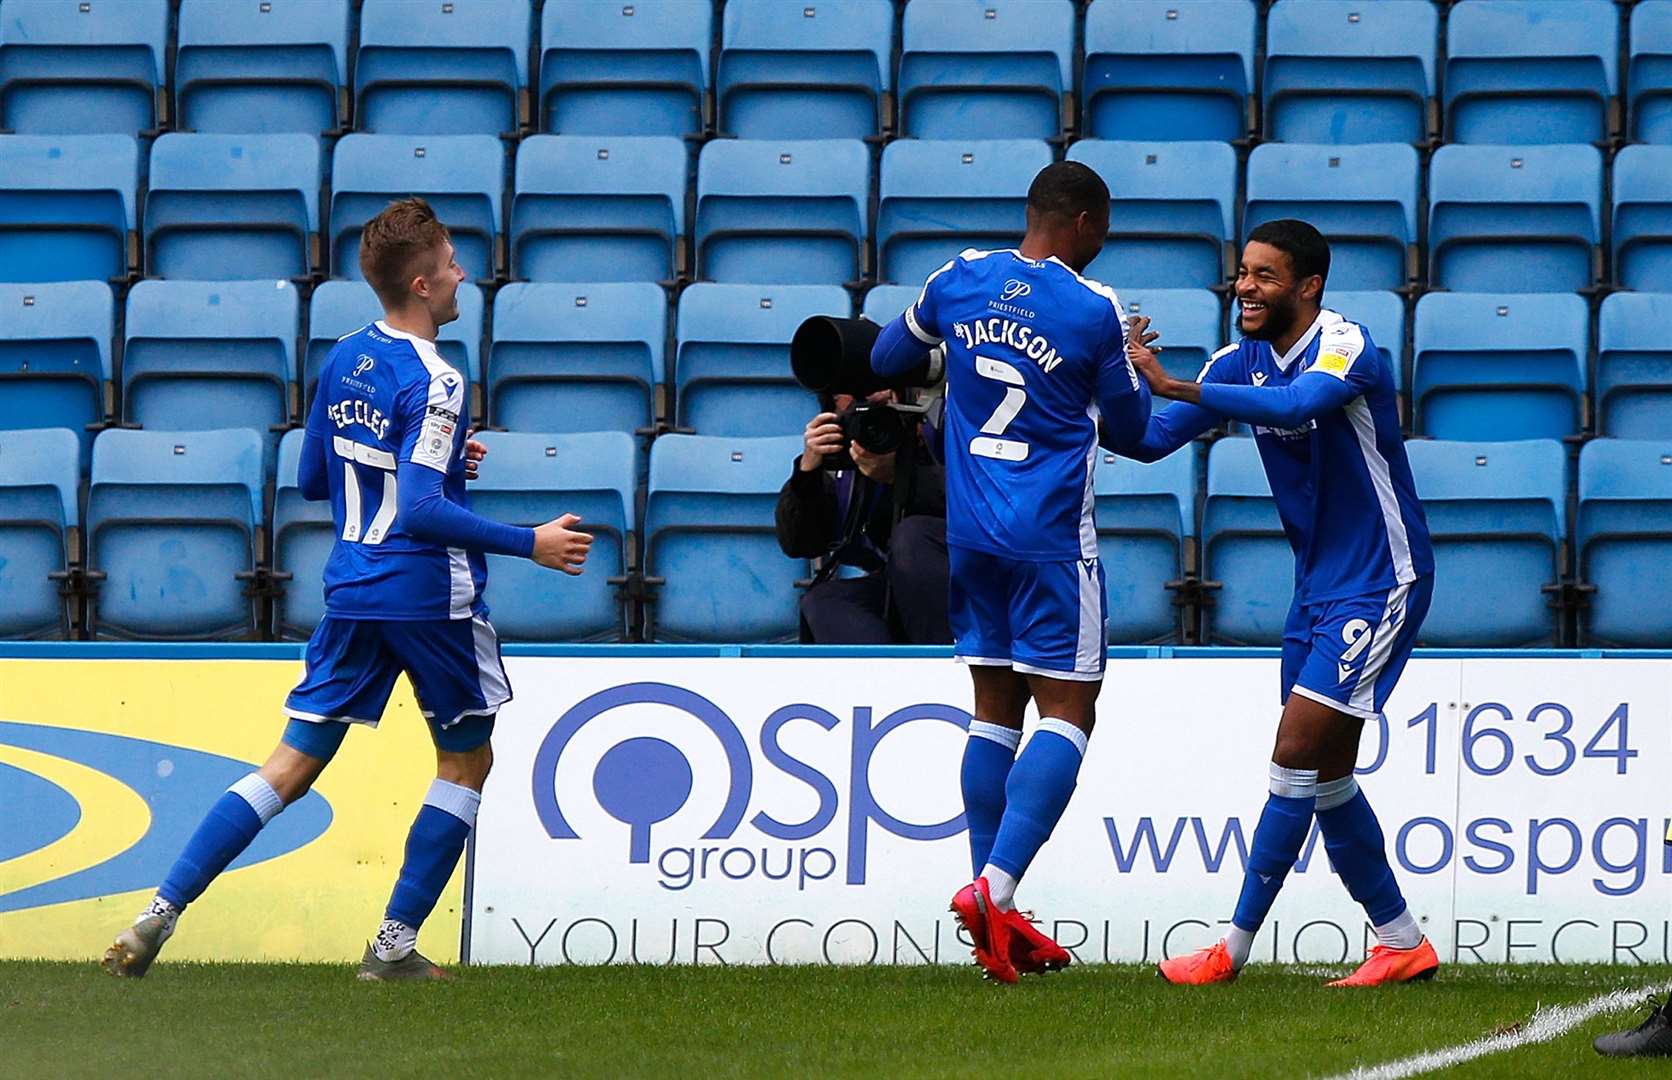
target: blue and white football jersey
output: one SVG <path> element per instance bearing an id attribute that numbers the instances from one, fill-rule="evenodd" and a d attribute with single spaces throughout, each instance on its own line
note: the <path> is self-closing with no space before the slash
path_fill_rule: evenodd
<path id="1" fill-rule="evenodd" d="M 464 444 L 469 425 L 467 380 L 440 356 L 433 342 L 395 330 L 379 321 L 341 339 L 330 351 L 320 372 L 316 399 L 308 419 L 308 432 L 323 440 L 337 538 L 324 569 L 326 614 L 345 618 L 379 620 L 462 619 L 486 612 L 481 597 L 486 580 L 485 560 L 481 553 L 423 543 L 404 531 L 398 513 L 397 465 L 408 461 L 443 473 L 443 497 L 466 507 Z"/>
<path id="2" fill-rule="evenodd" d="M 1056 258 L 1034 261 L 1013 250 L 985 251 L 966 250 L 929 277 L 918 301 L 905 313 L 906 325 L 922 343 L 946 345 L 946 404 L 944 424 L 948 543 L 1023 561 L 1094 559 L 1098 552 L 1093 510 L 1093 470 L 1097 454 L 1099 403 L 1141 393 L 1138 376 L 1124 353 L 1126 319 L 1113 289 L 1081 276 Z"/>
<path id="3" fill-rule="evenodd" d="M 1325 372 L 1347 383 L 1358 395 L 1299 430 L 1280 430 L 1256 426 L 1254 433 L 1283 525 L 1296 554 L 1296 602 L 1305 604 L 1386 590 L 1434 573 L 1434 558 L 1426 522 L 1413 482 L 1400 428 L 1393 377 L 1364 327 L 1325 309 L 1285 356 L 1276 355 L 1270 343 L 1246 338 L 1213 354 L 1197 381 L 1283 388 L 1305 371 Z"/>

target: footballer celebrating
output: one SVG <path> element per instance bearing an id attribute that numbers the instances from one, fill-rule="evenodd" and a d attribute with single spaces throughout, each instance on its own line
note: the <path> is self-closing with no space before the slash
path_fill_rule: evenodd
<path id="1" fill-rule="evenodd" d="M 1283 634 L 1280 719 L 1269 774 L 1269 794 L 1253 837 L 1240 895 L 1225 939 L 1209 948 L 1161 962 L 1160 973 L 1173 984 L 1208 984 L 1235 978 L 1316 817 L 1330 861 L 1355 899 L 1364 906 L 1379 942 L 1355 973 L 1330 985 L 1363 986 L 1431 978 L 1440 962 L 1408 908 L 1386 857 L 1383 832 L 1353 774 L 1362 725 L 1378 716 L 1409 657 L 1432 595 L 1434 557 L 1404 448 L 1392 375 L 1364 327 L 1321 307 L 1331 253 L 1322 235 L 1305 221 L 1279 220 L 1260 225 L 1249 234 L 1236 280 L 1242 340 L 1215 353 L 1194 383 L 1170 378 L 1159 364 L 1139 319 L 1129 353 L 1155 394 L 1175 402 L 1156 412 L 1136 444 L 1110 431 L 1105 445 L 1139 460 L 1156 461 L 1227 418 L 1251 425 L 1283 526 L 1296 555 L 1295 594 Z"/>
<path id="2" fill-rule="evenodd" d="M 282 809 L 303 796 L 333 758 L 351 724 L 377 725 L 398 675 L 406 672 L 437 748 L 437 772 L 406 840 L 405 857 L 381 926 L 360 962 L 360 979 L 443 979 L 446 974 L 416 951 L 417 934 L 455 868 L 475 819 L 492 758 L 489 742 L 497 711 L 512 695 L 482 597 L 486 579 L 485 553 L 524 557 L 571 574 L 580 574 L 591 540 L 571 514 L 531 529 L 481 519 L 466 507 L 465 480 L 474 474 L 486 448 L 468 439 L 468 381 L 442 358 L 434 343 L 438 327 L 458 317 L 456 293 L 463 276 L 446 229 L 423 199 L 395 201 L 364 226 L 359 263 L 384 308 L 384 317 L 339 340 L 322 367 L 301 453 L 299 485 L 305 498 L 331 501 L 337 537 L 324 569 L 326 613 L 307 644 L 305 675 L 286 700 L 287 727 L 262 769 L 240 779 L 214 804 L 140 918 L 105 952 L 104 967 L 115 976 L 143 977 L 184 911 Z"/>
<path id="3" fill-rule="evenodd" d="M 1109 221 L 1109 190 L 1093 170 L 1078 162 L 1059 162 L 1040 171 L 1027 194 L 1027 231 L 1018 250 L 965 251 L 929 277 L 917 302 L 880 332 L 871 366 L 892 379 L 921 367 L 944 342 L 947 396 L 944 425 L 950 578 L 949 617 L 959 660 L 970 667 L 975 708 L 960 772 L 975 880 L 956 894 L 952 907 L 970 936 L 979 965 L 998 982 L 1068 964 L 1070 955 L 1014 909 L 1014 890 L 1068 805 L 1093 725 L 1106 655 L 1105 589 L 1093 518 L 1093 479 L 1099 420 L 1121 439 L 1138 440 L 1150 411 L 1150 394 L 1127 358 L 1125 314 L 1113 290 L 1079 274 L 1102 248 Z M 1030 699 L 1038 705 L 1039 724 L 1018 755 L 1025 709 Z"/>

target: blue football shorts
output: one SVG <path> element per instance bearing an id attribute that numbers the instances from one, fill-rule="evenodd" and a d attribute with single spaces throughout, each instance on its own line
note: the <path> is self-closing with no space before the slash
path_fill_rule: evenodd
<path id="1" fill-rule="evenodd" d="M 1282 645 L 1282 701 L 1294 692 L 1366 721 L 1376 719 L 1406 665 L 1432 598 L 1433 577 L 1426 576 L 1388 590 L 1307 604 L 1294 603 L 1287 618 Z"/>
<path id="2" fill-rule="evenodd" d="M 302 681 L 286 698 L 285 713 L 294 720 L 323 726 L 355 724 L 378 725 L 399 674 L 406 673 L 438 747 L 463 753 L 488 741 L 495 712 L 512 697 L 495 631 L 485 617 L 412 621 L 347 619 L 327 616 L 318 624 L 306 648 L 306 670 Z M 287 737 L 286 741 L 306 753 L 313 753 L 318 741 Z M 338 744 L 345 726 L 334 732 Z"/>
<path id="3" fill-rule="evenodd" d="M 955 656 L 965 664 L 977 666 L 1008 666 L 1019 672 L 1075 681 L 1098 681 L 1103 677 L 1106 654 L 1107 616 L 1104 572 L 1099 558 L 1041 562 L 1011 559 L 973 549 L 950 545 L 949 620 L 955 643 Z"/>

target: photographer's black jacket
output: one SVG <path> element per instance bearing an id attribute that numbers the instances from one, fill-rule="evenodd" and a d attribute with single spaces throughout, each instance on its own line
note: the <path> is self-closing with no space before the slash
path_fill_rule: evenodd
<path id="1" fill-rule="evenodd" d="M 800 455 L 793 460 L 790 478 L 782 486 L 776 508 L 776 535 L 781 548 L 789 557 L 817 558 L 842 545 L 839 561 L 870 571 L 880 569 L 882 555 L 887 552 L 893 520 L 895 495 L 892 486 L 874 482 L 855 470 L 836 472 L 821 470 L 806 472 L 799 469 Z M 944 469 L 933 461 L 921 460 L 913 469 L 914 481 L 908 490 L 902 517 L 921 515 L 945 517 Z M 920 458 L 928 458 L 920 442 Z"/>

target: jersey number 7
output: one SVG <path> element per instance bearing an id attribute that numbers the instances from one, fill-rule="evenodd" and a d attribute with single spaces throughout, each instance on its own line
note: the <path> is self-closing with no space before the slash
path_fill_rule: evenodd
<path id="1" fill-rule="evenodd" d="M 1016 367 L 1004 361 L 978 355 L 974 357 L 976 373 L 1007 385 L 1005 396 L 993 413 L 981 427 L 982 434 L 970 440 L 969 451 L 972 455 L 1004 461 L 1021 462 L 1029 456 L 1030 446 L 1024 441 L 1000 438 L 1028 401 L 1022 374 Z"/>
<path id="2" fill-rule="evenodd" d="M 344 523 L 341 539 L 346 542 L 359 542 L 368 545 L 378 545 L 383 541 L 396 516 L 397 504 L 396 461 L 394 455 L 386 451 L 359 443 L 341 436 L 333 436 L 333 446 L 336 454 L 343 459 L 344 479 Z M 382 499 L 375 514 L 362 535 L 362 490 L 356 464 L 378 470 L 382 478 Z"/>

